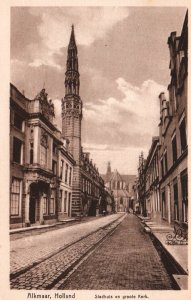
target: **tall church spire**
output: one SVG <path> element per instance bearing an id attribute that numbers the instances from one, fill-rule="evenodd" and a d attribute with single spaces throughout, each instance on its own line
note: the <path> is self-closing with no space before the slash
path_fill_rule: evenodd
<path id="1" fill-rule="evenodd" d="M 65 78 L 65 96 L 62 102 L 62 132 L 65 139 L 69 141 L 68 151 L 72 154 L 74 159 L 76 163 L 73 169 L 73 178 L 72 185 L 73 189 L 72 196 L 72 216 L 80 213 L 82 205 L 81 190 L 82 190 L 81 185 L 81 132 L 82 110 L 82 103 L 81 99 L 79 95 L 79 80 L 78 63 L 77 48 L 75 40 L 74 27 L 72 24 L 72 28 L 68 48 L 67 60 Z"/>
<path id="2" fill-rule="evenodd" d="M 65 76 L 66 74 L 65 81 L 65 94 L 68 95 L 74 95 L 79 96 L 79 88 L 80 84 L 79 80 L 78 63 L 77 48 L 75 38 L 74 27 L 72 24 L 72 27 L 70 39 L 68 47 L 67 63 L 66 67 L 66 71 Z"/>

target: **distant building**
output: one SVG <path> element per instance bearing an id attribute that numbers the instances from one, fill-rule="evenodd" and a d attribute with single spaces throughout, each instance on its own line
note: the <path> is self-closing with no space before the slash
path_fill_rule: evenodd
<path id="1" fill-rule="evenodd" d="M 110 192 L 112 190 L 115 201 L 115 211 L 118 212 L 125 212 L 129 210 L 129 208 L 134 208 L 135 192 L 134 188 L 135 186 L 136 175 L 122 175 L 116 170 L 112 173 L 111 168 L 110 162 L 108 162 L 107 171 L 105 175 L 102 175 L 103 180 L 104 178 L 105 185 Z"/>
<path id="2" fill-rule="evenodd" d="M 99 209 L 100 201 L 104 196 L 104 182 L 102 178 L 99 174 L 98 169 L 95 164 L 94 165 L 92 161 L 90 158 L 90 153 L 81 151 L 81 171 L 81 198 L 82 208 L 81 213 L 86 215 L 93 216 L 98 215 L 99 213 Z"/>
<path id="3" fill-rule="evenodd" d="M 146 203 L 146 174 L 145 165 L 146 161 L 144 158 L 143 153 L 143 151 L 139 157 L 138 173 L 137 186 L 138 201 L 139 205 L 136 210 L 136 212 L 144 216 L 148 215 L 147 214 Z"/>
<path id="4" fill-rule="evenodd" d="M 161 213 L 160 197 L 159 184 L 159 147 L 160 149 L 159 142 L 159 137 L 153 137 L 152 142 L 152 144 L 144 167 L 145 171 L 145 201 L 146 215 L 152 218 L 157 220 L 160 219 Z"/>

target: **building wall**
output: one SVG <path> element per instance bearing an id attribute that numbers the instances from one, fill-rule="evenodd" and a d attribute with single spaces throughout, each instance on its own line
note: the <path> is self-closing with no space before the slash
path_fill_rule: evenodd
<path id="1" fill-rule="evenodd" d="M 161 111 L 161 133 L 160 138 L 161 142 L 160 157 L 161 161 L 166 150 L 167 156 L 167 167 L 165 171 L 160 162 L 160 191 L 162 211 L 162 218 L 170 223 L 176 221 L 183 222 L 187 221 L 187 218 L 183 211 L 184 210 L 182 185 L 181 180 L 183 174 L 187 174 L 187 97 L 187 19 L 187 15 L 186 15 L 181 36 L 177 37 L 175 32 L 171 33 L 168 42 L 170 53 L 170 59 L 171 81 L 168 88 L 169 92 L 169 102 L 165 100 L 164 95 L 160 95 L 160 102 L 161 108 L 167 105 L 167 109 Z M 172 141 L 175 140 L 175 134 L 176 136 L 176 149 L 173 156 L 173 150 Z M 183 127 L 183 122 L 185 122 L 185 140 L 183 131 L 181 131 Z M 164 120 L 163 114 L 166 114 L 166 120 Z"/>
<path id="2" fill-rule="evenodd" d="M 73 168 L 75 161 L 63 146 L 64 142 L 61 138 L 61 134 L 53 124 L 53 115 L 52 104 L 47 99 L 47 95 L 43 89 L 32 101 L 26 98 L 11 84 L 11 101 L 10 110 L 11 116 L 10 139 L 10 224 L 11 228 L 23 227 L 38 224 L 49 224 L 58 221 L 59 199 L 60 192 L 59 188 L 61 184 L 68 193 L 72 193 L 72 184 L 65 184 L 59 177 L 59 158 L 62 156 L 65 162 L 72 168 L 71 179 L 72 182 Z M 22 145 L 20 148 L 20 141 L 15 146 L 14 138 L 20 139 Z M 20 156 L 17 154 L 21 152 Z"/>
<path id="3" fill-rule="evenodd" d="M 145 169 L 146 184 L 145 185 L 145 195 L 144 195 L 146 203 L 146 215 L 154 219 L 159 220 L 161 215 L 161 210 L 159 196 L 159 139 L 160 138 L 156 137 L 153 139 L 151 147 L 144 167 Z"/>
<path id="4" fill-rule="evenodd" d="M 144 160 L 143 155 L 139 158 L 139 169 L 138 167 L 139 179 L 137 185 L 141 209 L 141 213 L 146 216 L 155 217 L 152 213 L 154 206 L 152 207 L 153 199 L 158 206 L 159 212 L 161 213 L 160 218 L 169 223 L 179 222 L 187 223 L 188 219 L 187 215 L 188 205 L 187 153 L 188 155 L 187 142 L 187 76 L 188 60 L 187 56 L 188 46 L 188 29 L 187 25 L 188 19 L 188 14 L 186 14 L 181 35 L 177 38 L 176 32 L 172 32 L 168 39 L 168 43 L 170 52 L 170 71 L 171 79 L 168 87 L 169 95 L 169 100 L 166 100 L 164 93 L 159 94 L 160 108 L 159 139 L 158 155 L 159 177 L 153 181 L 149 179 L 153 176 L 152 162 L 154 155 L 154 151 L 153 144 L 146 160 Z M 158 198 L 158 184 L 159 186 L 159 199 Z M 156 198 L 160 202 L 156 202 Z M 155 192 L 155 199 L 153 192 Z"/>
<path id="5" fill-rule="evenodd" d="M 59 183 L 58 210 L 58 218 L 59 220 L 63 220 L 66 218 L 71 217 L 72 213 L 72 192 L 73 172 L 73 167 L 74 163 L 73 158 L 69 156 L 69 152 L 68 155 L 67 154 L 68 158 L 66 156 L 65 150 L 62 145 L 60 148 L 59 155 L 58 173 L 59 175 Z"/>
<path id="6" fill-rule="evenodd" d="M 104 182 L 100 175 L 99 174 L 98 170 L 94 164 L 93 163 L 89 156 L 89 153 L 86 153 L 82 152 L 81 161 L 82 161 L 81 176 L 81 186 L 82 208 L 82 212 L 84 215 L 95 216 L 99 214 L 100 212 L 100 203 L 104 201 Z"/>

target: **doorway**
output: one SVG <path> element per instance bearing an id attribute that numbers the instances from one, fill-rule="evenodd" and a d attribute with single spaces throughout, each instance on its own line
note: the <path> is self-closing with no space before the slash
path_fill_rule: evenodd
<path id="1" fill-rule="evenodd" d="M 30 224 L 34 224 L 36 221 L 36 198 L 35 196 L 31 196 L 30 198 L 29 211 L 29 218 Z"/>

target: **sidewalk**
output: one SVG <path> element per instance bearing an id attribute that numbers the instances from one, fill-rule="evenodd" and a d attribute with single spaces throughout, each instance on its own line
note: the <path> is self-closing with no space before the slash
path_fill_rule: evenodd
<path id="1" fill-rule="evenodd" d="M 122 216 L 121 214 L 114 214 L 101 218 L 95 219 L 91 221 L 78 224 L 71 226 L 45 232 L 42 234 L 31 236 L 25 236 L 19 239 L 13 240 L 10 243 L 10 256 L 11 270 L 11 274 L 17 273 L 31 266 L 36 264 L 50 256 L 58 252 L 69 245 L 77 241 L 103 227 L 111 223 L 116 220 Z"/>
<path id="2" fill-rule="evenodd" d="M 86 216 L 88 217 L 81 217 L 69 218 L 65 219 L 62 221 L 58 221 L 57 223 L 44 225 L 38 225 L 27 227 L 23 227 L 9 230 L 10 238 L 11 241 L 17 239 L 24 238 L 22 237 L 32 236 L 44 233 L 48 231 L 56 230 L 70 226 L 95 220 L 96 219 L 103 217 L 101 216 L 90 216 L 92 217 Z"/>
<path id="3" fill-rule="evenodd" d="M 164 250 L 165 251 L 171 256 L 174 261 L 182 270 L 182 274 L 172 274 L 173 277 L 177 284 L 179 285 L 180 289 L 187 289 L 188 287 L 188 245 L 168 245 L 166 242 L 167 239 L 166 236 L 169 232 L 170 233 L 172 234 L 174 229 L 171 225 L 163 222 L 160 224 L 152 220 L 150 220 L 141 216 L 138 216 L 140 220 L 141 220 L 145 227 L 145 231 L 151 233 L 156 239 L 160 244 Z"/>

